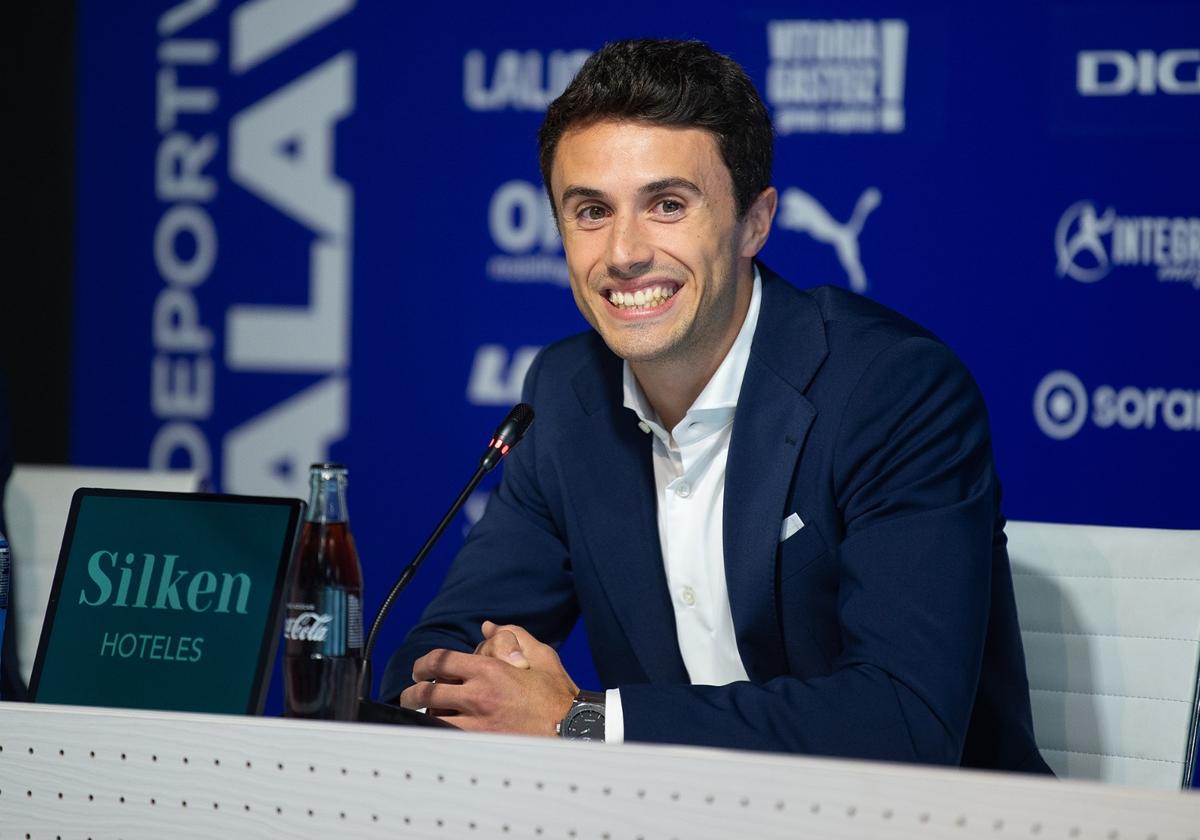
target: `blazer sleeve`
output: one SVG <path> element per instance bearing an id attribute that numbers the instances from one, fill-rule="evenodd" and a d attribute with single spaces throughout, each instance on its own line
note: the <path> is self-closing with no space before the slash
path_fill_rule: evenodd
<path id="1" fill-rule="evenodd" d="M 942 344 L 925 337 L 909 337 L 883 350 L 870 362 L 847 397 L 836 436 L 830 489 L 845 524 L 844 539 L 831 550 L 838 570 L 837 614 L 841 644 L 828 675 L 807 679 L 784 675 L 760 685 L 742 682 L 724 686 L 620 685 L 626 740 L 681 743 L 943 764 L 959 764 L 982 662 L 989 610 L 993 525 L 998 497 L 983 399 L 963 365 Z"/>
<path id="2" fill-rule="evenodd" d="M 522 441 L 505 459 L 501 482 L 491 496 L 484 514 L 472 529 L 464 545 L 453 562 L 442 587 L 388 663 L 381 682 L 380 697 L 392 701 L 411 684 L 412 664 L 421 656 L 437 647 L 470 652 L 481 640 L 480 624 L 485 620 L 522 625 L 540 640 L 557 647 L 566 639 L 578 616 L 579 608 L 572 581 L 570 561 L 556 512 L 546 500 L 554 495 L 543 491 L 547 483 L 553 484 L 553 476 L 538 475 L 539 438 L 553 430 L 540 429 L 536 419 Z M 544 351 L 534 360 L 524 382 L 522 400 L 538 408 L 537 390 L 544 363 Z"/>

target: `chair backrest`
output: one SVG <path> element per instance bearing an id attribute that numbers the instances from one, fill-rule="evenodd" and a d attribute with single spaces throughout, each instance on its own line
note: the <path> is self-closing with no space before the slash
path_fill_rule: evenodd
<path id="1" fill-rule="evenodd" d="M 1200 665 L 1200 532 L 1016 522 L 1006 528 L 1030 687 L 1036 738 L 1044 758 L 1059 776 L 1174 789 L 1189 786 L 1195 755 Z"/>
<path id="2" fill-rule="evenodd" d="M 5 516 L 9 529 L 7 536 L 12 549 L 13 577 L 12 606 L 14 610 L 17 658 L 21 677 L 28 684 L 32 670 L 73 493 L 80 487 L 192 492 L 200 488 L 200 475 L 190 471 L 159 472 L 133 469 L 112 469 L 16 464 L 4 497 Z"/>

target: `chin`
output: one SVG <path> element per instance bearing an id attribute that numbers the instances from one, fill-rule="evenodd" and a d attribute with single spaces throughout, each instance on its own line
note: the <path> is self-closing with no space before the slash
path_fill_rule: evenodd
<path id="1" fill-rule="evenodd" d="M 674 348 L 674 343 L 669 341 L 614 341 L 602 334 L 602 336 L 611 350 L 617 355 L 628 362 L 654 362 L 669 356 Z"/>
<path id="2" fill-rule="evenodd" d="M 683 342 L 678 319 L 664 319 L 654 323 L 632 324 L 625 322 L 616 322 L 606 317 L 607 313 L 594 311 L 595 320 L 592 324 L 612 352 L 628 362 L 652 362 L 671 356 Z"/>

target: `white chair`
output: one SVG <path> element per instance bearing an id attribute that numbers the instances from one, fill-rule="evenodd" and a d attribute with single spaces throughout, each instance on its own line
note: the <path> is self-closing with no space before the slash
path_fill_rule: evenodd
<path id="1" fill-rule="evenodd" d="M 190 471 L 157 472 L 133 469 L 112 469 L 16 464 L 3 499 L 14 565 L 12 601 L 14 605 L 17 659 L 22 680 L 29 683 L 73 493 L 81 487 L 193 492 L 200 487 L 200 475 Z"/>
<path id="2" fill-rule="evenodd" d="M 1036 740 L 1045 759 L 1059 776 L 1158 788 L 1178 788 L 1190 785 L 1197 731 L 1200 654 L 1200 532 L 1070 525 L 1011 521 L 1007 528 L 1017 604 L 1030 684 Z"/>

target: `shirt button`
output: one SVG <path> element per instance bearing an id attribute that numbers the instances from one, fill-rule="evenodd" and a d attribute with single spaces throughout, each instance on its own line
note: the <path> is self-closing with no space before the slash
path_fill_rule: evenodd
<path id="1" fill-rule="evenodd" d="M 684 604 L 688 606 L 694 606 L 696 599 L 694 591 L 690 586 L 686 586 L 681 589 L 680 596 Z"/>
<path id="2" fill-rule="evenodd" d="M 643 421 L 639 421 L 638 428 L 644 433 L 649 434 L 651 433 L 651 429 L 647 423 Z"/>
<path id="3" fill-rule="evenodd" d="M 690 484 L 685 481 L 682 481 L 676 485 L 675 491 L 678 496 L 682 498 L 686 498 L 690 496 L 691 492 Z"/>

